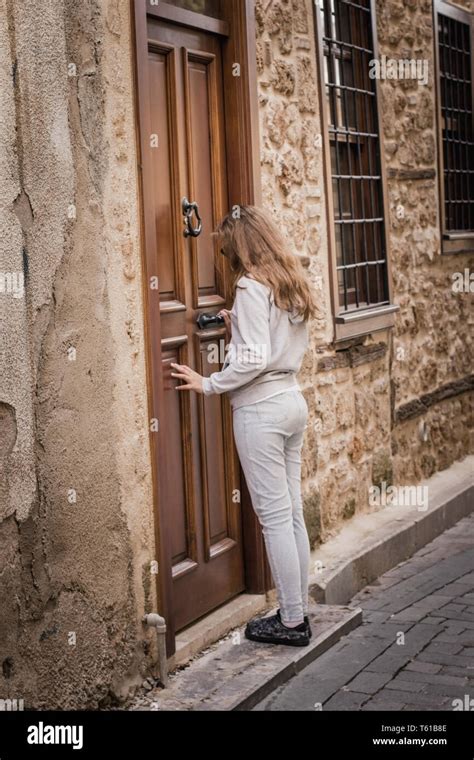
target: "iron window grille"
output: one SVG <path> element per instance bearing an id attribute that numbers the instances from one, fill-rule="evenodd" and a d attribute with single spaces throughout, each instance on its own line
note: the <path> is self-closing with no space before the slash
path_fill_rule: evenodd
<path id="1" fill-rule="evenodd" d="M 439 160 L 442 230 L 445 241 L 454 241 L 474 237 L 474 153 L 472 19 L 468 13 L 456 8 L 451 8 L 444 3 L 437 2 L 435 18 L 437 41 L 439 119 L 439 141 L 440 145 Z M 444 250 L 464 250 L 463 246 L 448 246 Z"/>
<path id="2" fill-rule="evenodd" d="M 380 130 L 378 112 L 376 80 L 369 77 L 370 61 L 375 59 L 372 3 L 368 0 L 316 0 L 316 10 L 323 56 L 323 89 L 326 99 L 327 128 L 329 135 L 333 217 L 335 232 L 337 295 L 340 313 L 383 306 L 390 303 L 382 173 Z"/>

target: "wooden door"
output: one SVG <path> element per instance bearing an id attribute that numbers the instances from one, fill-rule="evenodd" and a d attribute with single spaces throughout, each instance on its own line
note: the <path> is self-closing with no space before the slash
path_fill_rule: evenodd
<path id="1" fill-rule="evenodd" d="M 225 336 L 223 329 L 200 330 L 196 321 L 200 313 L 212 314 L 227 306 L 225 261 L 210 236 L 217 222 L 228 209 L 225 144 L 223 127 L 224 109 L 221 51 L 221 40 L 213 34 L 184 28 L 162 21 L 150 20 L 148 25 L 150 106 L 152 134 L 157 136 L 157 147 L 151 156 L 156 180 L 153 203 L 156 218 L 157 264 L 161 310 L 161 335 L 164 402 L 160 420 L 166 443 L 162 450 L 159 477 L 160 499 L 163 504 L 171 553 L 175 630 L 179 629 L 243 590 L 244 584 L 238 468 L 232 441 L 231 418 L 228 402 L 223 396 L 206 397 L 177 392 L 171 362 L 187 364 L 206 376 L 219 369 L 218 359 Z M 186 236 L 182 205 L 184 197 L 197 204 L 202 226 L 200 237 Z M 194 230 L 198 225 L 197 218 L 193 218 Z"/>
<path id="2" fill-rule="evenodd" d="M 252 125 L 257 113 L 247 104 L 245 90 L 251 65 L 239 81 L 232 77 L 232 63 L 246 52 L 245 19 L 240 18 L 246 7 L 240 0 L 223 4 L 229 13 L 228 19 L 206 18 L 162 2 L 157 6 L 135 0 L 138 106 L 144 218 L 145 270 L 149 355 L 150 417 L 158 420 L 158 431 L 152 434 L 159 556 L 160 612 L 165 615 L 169 629 L 168 652 L 174 651 L 174 633 L 243 591 L 264 591 L 269 581 L 260 531 L 243 482 L 233 442 L 230 406 L 225 396 L 204 397 L 176 390 L 177 381 L 171 377 L 171 363 L 188 364 L 206 377 L 220 368 L 225 335 L 222 327 L 200 329 L 196 321 L 201 314 L 213 314 L 230 305 L 228 272 L 211 234 L 220 218 L 235 204 L 256 202 L 252 173 L 259 157 L 252 147 Z M 186 236 L 182 205 L 184 197 L 197 204 L 203 227 L 198 237 Z M 203 6 L 218 7 L 216 0 L 206 0 Z"/>

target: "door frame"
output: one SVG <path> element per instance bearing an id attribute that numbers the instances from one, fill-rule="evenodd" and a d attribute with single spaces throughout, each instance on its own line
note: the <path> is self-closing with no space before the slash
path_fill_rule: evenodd
<path id="1" fill-rule="evenodd" d="M 158 432 L 149 431 L 152 466 L 154 523 L 158 571 L 156 575 L 158 607 L 167 624 L 167 656 L 175 653 L 175 629 L 173 612 L 171 555 L 163 506 L 159 501 L 160 411 L 163 407 L 163 387 L 161 366 L 160 315 L 159 290 L 151 291 L 149 284 L 152 277 L 157 276 L 153 263 L 157 248 L 155 221 L 144 199 L 153 192 L 153 176 L 148 154 L 150 147 L 151 123 L 149 103 L 147 20 L 149 16 L 176 23 L 227 35 L 223 50 L 226 127 L 225 131 L 228 166 L 228 186 L 230 206 L 247 204 L 260 205 L 262 197 L 259 153 L 260 149 L 256 59 L 255 0 L 225 0 L 226 19 L 221 21 L 189 11 L 160 4 L 152 6 L 148 0 L 130 0 L 131 10 L 135 95 L 134 102 L 139 180 L 144 319 L 149 420 L 158 419 Z M 266 592 L 272 584 L 261 530 L 253 509 L 245 481 L 241 472 L 241 495 L 243 556 L 246 592 L 256 594 Z M 240 78 L 232 75 L 234 62 L 240 62 Z"/>

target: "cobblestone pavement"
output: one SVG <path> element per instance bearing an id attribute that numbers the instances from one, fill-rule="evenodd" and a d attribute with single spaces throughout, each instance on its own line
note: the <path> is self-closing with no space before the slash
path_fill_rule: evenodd
<path id="1" fill-rule="evenodd" d="M 360 606 L 364 612 L 364 623 L 342 639 L 326 653 L 256 706 L 254 710 L 390 710 L 397 711 L 421 710 L 450 711 L 455 709 L 474 710 L 474 514 L 463 519 L 408 560 L 385 574 L 354 597 L 350 606 Z"/>

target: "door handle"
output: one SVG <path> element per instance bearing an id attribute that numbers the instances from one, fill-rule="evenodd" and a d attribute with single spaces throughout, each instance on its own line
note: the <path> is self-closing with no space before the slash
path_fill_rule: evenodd
<path id="1" fill-rule="evenodd" d="M 185 196 L 182 200 L 182 209 L 185 223 L 184 236 L 187 237 L 198 237 L 202 231 L 202 220 L 199 211 L 198 204 L 195 202 L 190 202 Z M 197 226 L 193 227 L 192 218 L 194 212 L 197 222 Z"/>
<path id="2" fill-rule="evenodd" d="M 200 314 L 197 319 L 197 323 L 200 329 L 205 329 L 209 327 L 214 327 L 223 325 L 225 322 L 224 318 L 220 316 L 211 314 Z"/>

